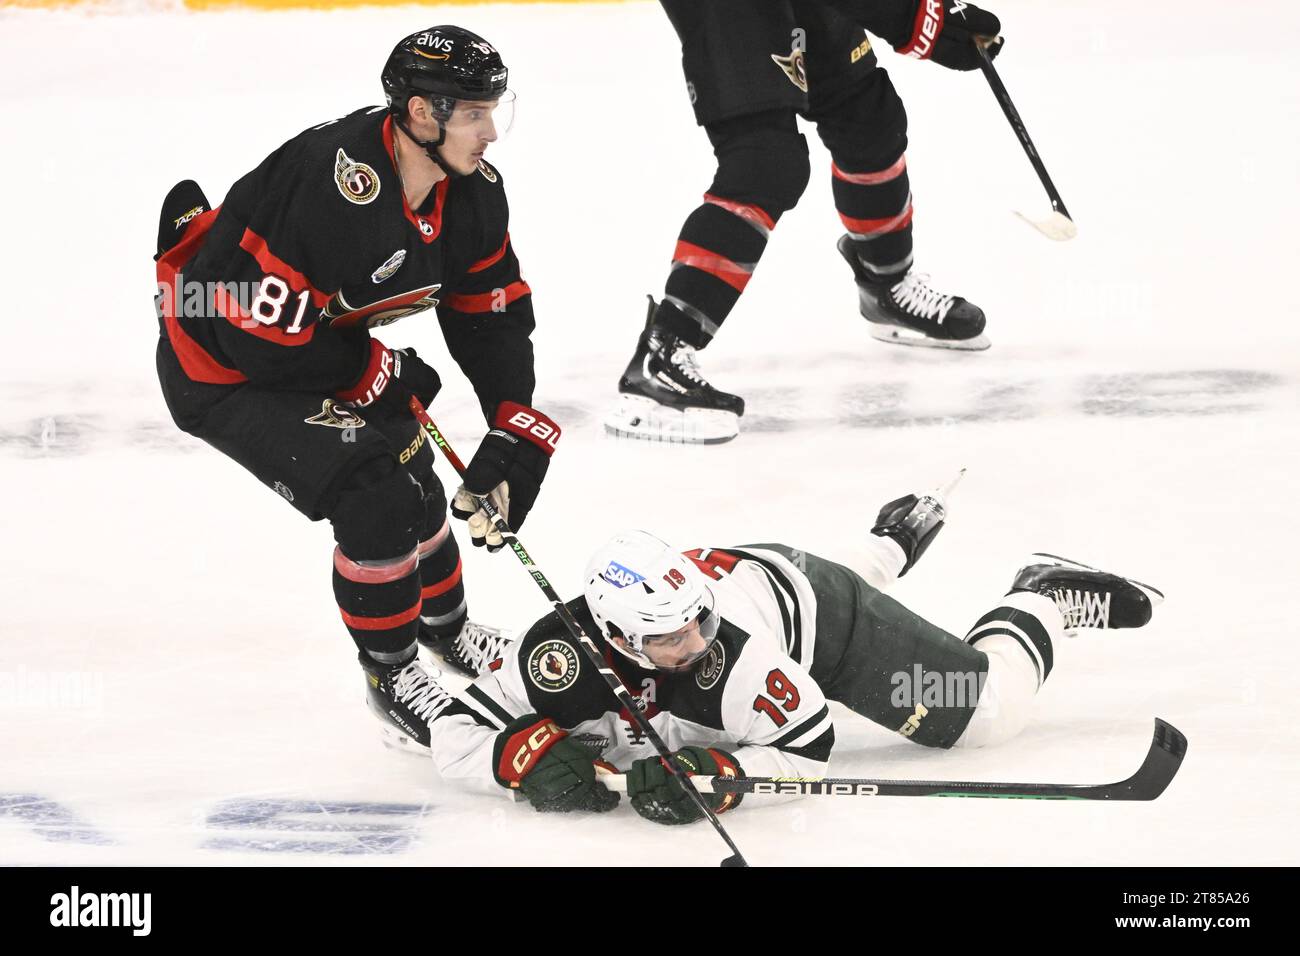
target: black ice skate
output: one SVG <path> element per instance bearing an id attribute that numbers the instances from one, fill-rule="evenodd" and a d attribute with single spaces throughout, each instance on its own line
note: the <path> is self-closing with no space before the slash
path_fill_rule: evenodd
<path id="1" fill-rule="evenodd" d="M 174 185 L 163 201 L 160 217 L 157 254 L 155 260 L 177 244 L 181 239 L 189 222 L 202 213 L 208 211 L 211 207 L 198 184 L 191 180 L 184 180 Z"/>
<path id="2" fill-rule="evenodd" d="M 368 706 L 381 722 L 386 745 L 408 753 L 428 756 L 430 743 L 429 722 L 454 699 L 436 680 L 437 673 L 425 667 L 417 657 L 404 664 L 390 665 L 377 662 L 362 652 L 358 657 L 366 676 Z"/>
<path id="3" fill-rule="evenodd" d="M 986 319 L 981 309 L 961 297 L 942 294 L 929 287 L 929 276 L 910 272 L 900 278 L 896 275 L 881 278 L 873 275 L 859 259 L 850 236 L 846 235 L 839 240 L 837 247 L 852 269 L 858 286 L 861 313 L 868 322 L 872 337 L 888 343 L 960 350 L 986 350 L 991 343 L 983 333 Z"/>
<path id="4" fill-rule="evenodd" d="M 1033 562 L 1020 569 L 1012 585 L 1012 591 L 1029 591 L 1053 598 L 1063 616 L 1066 633 L 1072 636 L 1083 628 L 1113 629 L 1142 627 L 1150 621 L 1154 605 L 1163 601 L 1163 593 L 1148 585 L 1049 554 L 1037 553 L 1030 556 Z"/>
<path id="5" fill-rule="evenodd" d="M 481 675 L 494 662 L 502 658 L 513 639 L 502 634 L 500 630 L 477 624 L 467 620 L 458 635 L 434 635 L 422 629 L 419 636 L 419 643 L 431 652 L 438 661 L 455 671 L 471 678 Z"/>
<path id="6" fill-rule="evenodd" d="M 616 435 L 668 442 L 719 443 L 735 438 L 739 431 L 738 418 L 744 414 L 744 401 L 741 397 L 715 389 L 704 377 L 696 361 L 696 351 L 692 346 L 652 323 L 656 305 L 651 297 L 646 326 L 639 339 L 636 351 L 619 381 L 620 405 L 606 421 L 607 430 Z"/>

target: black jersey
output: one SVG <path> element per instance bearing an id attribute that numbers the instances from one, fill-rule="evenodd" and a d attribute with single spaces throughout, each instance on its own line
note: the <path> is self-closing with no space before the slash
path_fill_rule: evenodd
<path id="1" fill-rule="evenodd" d="M 158 261 L 163 328 L 186 374 L 194 381 L 221 384 L 252 382 L 268 387 L 334 394 L 355 386 L 367 365 L 372 329 L 435 308 L 449 351 L 469 379 L 489 420 L 502 400 L 530 406 L 534 387 L 531 290 L 521 276 L 508 234 L 508 208 L 500 173 L 484 161 L 472 175 L 439 181 L 419 209 L 411 209 L 404 196 L 393 153 L 393 122 L 384 107 L 368 107 L 312 128 L 288 141 L 232 186 L 222 205 L 193 219 L 180 243 Z"/>

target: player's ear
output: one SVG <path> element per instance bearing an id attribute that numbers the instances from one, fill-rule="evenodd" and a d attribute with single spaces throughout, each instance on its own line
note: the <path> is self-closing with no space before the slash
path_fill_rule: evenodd
<path id="1" fill-rule="evenodd" d="M 411 96 L 408 102 L 408 120 L 422 125 L 434 119 L 433 112 L 429 100 L 422 96 Z"/>

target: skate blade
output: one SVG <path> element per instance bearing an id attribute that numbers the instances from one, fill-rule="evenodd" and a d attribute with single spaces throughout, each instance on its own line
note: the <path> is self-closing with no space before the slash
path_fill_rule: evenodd
<path id="1" fill-rule="evenodd" d="M 988 349 L 991 344 L 990 340 L 983 334 L 964 340 L 938 339 L 926 336 L 922 332 L 891 324 L 874 322 L 869 319 L 867 321 L 871 338 L 891 344 L 964 351 L 980 351 Z"/>
<path id="2" fill-rule="evenodd" d="M 1122 574 L 1107 571 L 1066 558 L 1048 553 L 1037 552 L 1030 555 L 1031 563 L 1048 563 L 1058 566 L 1114 575 L 1123 579 L 1137 587 L 1145 593 L 1153 608 L 1163 602 L 1165 596 L 1163 592 L 1152 586 Z"/>
<path id="3" fill-rule="evenodd" d="M 1077 225 L 1070 219 L 1061 213 L 1054 211 L 1046 217 L 1041 219 L 1033 219 L 1016 210 L 1017 216 L 1046 236 L 1055 241 L 1067 241 L 1076 237 L 1078 233 Z"/>
<path id="4" fill-rule="evenodd" d="M 666 407 L 648 398 L 623 394 L 618 408 L 605 421 L 606 432 L 616 436 L 651 441 L 686 444 L 720 444 L 734 439 L 739 433 L 739 419 L 734 413 L 712 409 L 675 409 Z"/>

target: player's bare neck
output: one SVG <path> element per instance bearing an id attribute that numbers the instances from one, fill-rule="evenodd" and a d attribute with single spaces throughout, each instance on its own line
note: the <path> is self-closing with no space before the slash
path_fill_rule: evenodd
<path id="1" fill-rule="evenodd" d="M 423 149 L 413 142 L 400 129 L 395 131 L 394 142 L 394 150 L 398 174 L 408 207 L 416 211 L 425 202 L 434 186 L 447 176 L 445 171 L 430 159 Z"/>

